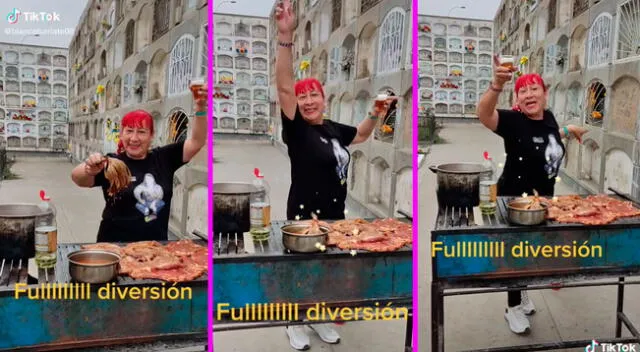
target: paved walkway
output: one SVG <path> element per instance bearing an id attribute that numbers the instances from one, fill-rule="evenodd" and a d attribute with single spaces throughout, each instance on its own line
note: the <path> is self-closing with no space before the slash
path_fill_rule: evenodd
<path id="1" fill-rule="evenodd" d="M 460 296 L 445 298 L 445 331 L 446 351 L 456 351 L 499 346 L 548 342 L 558 340 L 590 339 L 604 336 L 609 337 L 614 336 L 615 328 L 616 289 L 612 287 L 595 287 L 556 290 L 533 291 L 528 294 L 537 306 L 537 313 L 530 318 L 532 333 L 528 336 L 517 336 L 510 331 L 503 316 L 507 298 L 507 293 Z M 479 124 L 459 123 L 448 123 L 440 134 L 447 142 L 433 146 L 419 175 L 420 239 L 419 257 L 420 263 L 419 273 L 415 278 L 420 280 L 420 351 L 430 351 L 430 288 L 431 276 L 430 253 L 430 231 L 433 227 L 437 213 L 436 186 L 436 177 L 426 166 L 446 162 L 478 162 L 482 160 L 482 152 L 486 150 L 500 161 L 504 160 L 502 139 Z M 640 295 L 640 290 L 635 284 L 625 289 L 625 310 L 632 321 L 640 325 L 640 300 L 634 299 Z M 569 187 L 564 184 L 557 184 L 556 194 L 572 193 Z M 585 351 L 584 347 L 564 351 Z"/>
<path id="2" fill-rule="evenodd" d="M 21 177 L 17 180 L 5 180 L 0 183 L 0 203 L 29 203 L 36 204 L 40 202 L 39 190 L 44 189 L 50 197 L 57 211 L 58 233 L 58 242 L 63 243 L 95 242 L 104 204 L 102 193 L 98 188 L 90 189 L 77 187 L 71 180 L 71 172 L 75 164 L 71 164 L 66 158 L 19 158 L 11 171 Z"/>

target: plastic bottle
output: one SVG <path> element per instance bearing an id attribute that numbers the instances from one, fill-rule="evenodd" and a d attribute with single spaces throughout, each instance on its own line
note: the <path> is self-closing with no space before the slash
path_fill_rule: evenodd
<path id="1" fill-rule="evenodd" d="M 255 178 L 253 184 L 256 189 L 256 191 L 250 195 L 250 221 L 251 229 L 268 230 L 270 224 L 270 208 L 269 189 L 268 185 L 264 179 L 264 175 L 260 174 L 258 167 L 254 171 Z"/>
<path id="2" fill-rule="evenodd" d="M 496 168 L 492 159 L 486 151 L 483 153 L 484 159 L 482 164 L 484 169 L 491 171 L 482 173 L 480 177 L 480 202 L 479 206 L 482 213 L 485 214 L 493 214 L 496 212 L 497 204 L 497 189 Z"/>
<path id="3" fill-rule="evenodd" d="M 54 267 L 57 261 L 57 233 L 56 210 L 50 198 L 46 196 L 45 191 L 41 189 L 40 194 L 41 202 L 39 205 L 41 212 L 35 219 L 35 261 L 38 268 L 46 269 Z"/>

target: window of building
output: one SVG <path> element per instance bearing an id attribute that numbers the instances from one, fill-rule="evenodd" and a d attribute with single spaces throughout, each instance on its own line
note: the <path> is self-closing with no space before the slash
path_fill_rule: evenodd
<path id="1" fill-rule="evenodd" d="M 382 73 L 396 71 L 400 69 L 401 63 L 403 43 L 404 25 L 405 13 L 403 9 L 399 8 L 393 8 L 385 17 L 380 28 L 380 35 L 379 39 L 380 45 L 378 60 L 378 73 Z"/>
<path id="2" fill-rule="evenodd" d="M 612 16 L 607 13 L 601 13 L 594 21 L 589 31 L 588 48 L 588 67 L 603 65 L 609 62 L 611 53 L 610 42 L 612 26 Z"/>
<path id="3" fill-rule="evenodd" d="M 188 85 L 189 81 L 192 77 L 194 53 L 194 36 L 187 34 L 181 37 L 174 45 L 170 55 L 170 60 L 168 68 L 169 72 L 169 84 L 168 95 L 174 95 L 188 90 Z"/>

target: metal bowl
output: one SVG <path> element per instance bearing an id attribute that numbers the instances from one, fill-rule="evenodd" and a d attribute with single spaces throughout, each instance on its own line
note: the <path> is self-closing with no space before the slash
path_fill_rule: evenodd
<path id="1" fill-rule="evenodd" d="M 69 273 L 72 279 L 77 282 L 96 284 L 100 284 L 109 282 L 115 279 L 118 275 L 119 264 L 121 257 L 115 253 L 99 250 L 87 250 L 74 251 L 68 255 L 69 267 Z"/>
<path id="2" fill-rule="evenodd" d="M 329 228 L 320 225 L 321 234 L 317 235 L 309 235 L 301 234 L 299 233 L 309 228 L 311 224 L 290 224 L 281 227 L 283 244 L 285 248 L 291 251 L 303 253 L 311 253 L 320 251 L 317 245 L 318 243 L 323 246 L 327 244 Z"/>
<path id="3" fill-rule="evenodd" d="M 540 204 L 543 209 L 536 209 L 532 210 L 524 208 L 531 203 L 531 200 L 523 199 L 511 200 L 507 205 L 508 215 L 508 219 L 511 223 L 528 226 L 538 225 L 546 221 L 546 217 L 548 209 L 546 205 L 542 203 Z"/>

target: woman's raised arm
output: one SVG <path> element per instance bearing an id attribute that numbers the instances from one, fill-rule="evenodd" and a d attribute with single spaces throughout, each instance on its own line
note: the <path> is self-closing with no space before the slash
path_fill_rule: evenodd
<path id="1" fill-rule="evenodd" d="M 295 17 L 290 0 L 279 1 L 275 11 L 278 34 L 278 47 L 276 59 L 276 84 L 280 106 L 287 118 L 293 120 L 296 110 L 297 103 L 294 90 L 293 53 L 292 55 L 293 39 L 293 31 L 295 27 Z"/>

